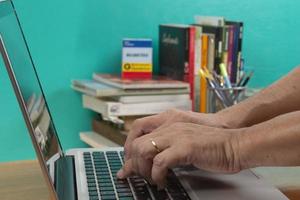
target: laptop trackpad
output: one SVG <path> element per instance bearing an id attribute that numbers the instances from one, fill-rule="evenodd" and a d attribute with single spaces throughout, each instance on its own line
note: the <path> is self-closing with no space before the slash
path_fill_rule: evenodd
<path id="1" fill-rule="evenodd" d="M 177 175 L 192 199 L 208 199 L 219 200 L 223 199 L 238 200 L 242 199 L 247 200 L 254 200 L 252 199 L 261 200 L 259 199 L 285 200 L 287 199 L 280 191 L 266 183 L 261 179 L 258 178 L 253 172 L 249 170 L 245 170 L 239 173 L 235 174 L 226 174 L 212 173 L 192 168 L 184 170 L 174 170 Z"/>

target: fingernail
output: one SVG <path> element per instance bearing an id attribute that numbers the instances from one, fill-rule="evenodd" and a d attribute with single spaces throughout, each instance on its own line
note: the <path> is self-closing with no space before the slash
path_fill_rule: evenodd
<path id="1" fill-rule="evenodd" d="M 117 177 L 121 179 L 125 178 L 124 177 L 124 173 L 123 169 L 120 169 L 117 173 Z"/>

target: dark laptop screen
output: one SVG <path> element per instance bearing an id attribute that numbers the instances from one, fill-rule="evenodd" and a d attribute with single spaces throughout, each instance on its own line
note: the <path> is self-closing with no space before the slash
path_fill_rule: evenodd
<path id="1" fill-rule="evenodd" d="M 55 128 L 52 122 L 48 107 L 44 97 L 42 89 L 35 70 L 34 65 L 27 47 L 25 39 L 23 36 L 22 30 L 18 21 L 17 15 L 11 1 L 4 1 L 0 0 L 0 33 L 8 55 L 14 73 L 21 92 L 21 96 L 26 104 L 25 113 L 25 117 L 31 126 L 27 125 L 31 134 L 35 136 L 31 138 L 38 144 L 39 148 L 35 150 L 41 153 L 43 160 L 46 164 L 49 159 L 60 155 L 62 151 L 59 141 L 56 134 Z M 2 62 L 2 58 L 0 56 L 0 62 Z M 10 78 L 12 77 L 10 73 Z"/>

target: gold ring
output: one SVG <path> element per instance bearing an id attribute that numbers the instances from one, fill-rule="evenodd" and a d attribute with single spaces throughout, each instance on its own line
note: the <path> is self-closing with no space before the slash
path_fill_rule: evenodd
<path id="1" fill-rule="evenodd" d="M 162 152 L 161 151 L 158 147 L 153 139 L 150 139 L 152 144 L 158 153 Z"/>

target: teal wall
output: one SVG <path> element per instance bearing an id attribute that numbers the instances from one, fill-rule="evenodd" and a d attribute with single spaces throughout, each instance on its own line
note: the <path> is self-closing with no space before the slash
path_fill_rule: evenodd
<path id="1" fill-rule="evenodd" d="M 299 63 L 300 47 L 300 21 L 298 17 L 300 1 L 296 0 L 197 0 L 162 0 L 158 1 L 148 0 L 139 1 L 129 0 L 116 0 L 112 1 L 94 0 L 54 0 L 50 1 L 32 0 L 15 0 L 15 4 L 21 20 L 30 49 L 44 88 L 63 146 L 66 148 L 86 146 L 79 141 L 78 131 L 89 130 L 92 113 L 82 109 L 80 95 L 70 90 L 70 79 L 75 78 L 90 78 L 93 71 L 104 72 L 118 72 L 120 64 L 121 42 L 122 37 L 148 37 L 154 39 L 155 63 L 157 70 L 157 46 L 158 24 L 163 23 L 193 23 L 193 15 L 215 15 L 224 16 L 229 19 L 245 21 L 244 49 L 243 49 L 247 67 L 255 70 L 255 75 L 250 84 L 255 87 L 266 86 L 288 72 Z M 0 161 L 7 161 L 34 158 L 34 153 L 20 112 L 5 70 L 1 61 L 0 66 Z"/>

